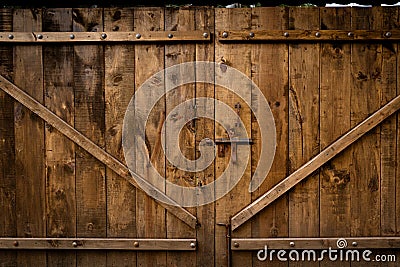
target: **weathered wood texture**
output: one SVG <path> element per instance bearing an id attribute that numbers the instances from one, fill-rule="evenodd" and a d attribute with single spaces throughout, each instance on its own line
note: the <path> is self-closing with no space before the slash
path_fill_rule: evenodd
<path id="1" fill-rule="evenodd" d="M 258 261 L 257 251 L 264 248 L 287 249 L 335 248 L 338 237 L 345 237 L 350 248 L 372 248 L 375 254 L 396 255 L 399 262 L 400 212 L 400 90 L 398 44 L 399 8 L 304 8 L 292 7 L 228 9 L 203 7 L 157 8 L 0 9 L 0 89 L 0 129 L 0 239 L 0 266 L 266 266 L 365 266 L 366 262 L 304 262 Z M 225 103 L 242 119 L 250 144 L 251 157 L 238 184 L 222 198 L 204 206 L 184 208 L 156 201 L 141 190 L 126 166 L 122 145 L 123 121 L 128 104 L 137 89 L 155 73 L 175 64 L 193 61 L 212 61 L 238 69 L 257 85 L 269 103 L 276 125 L 276 153 L 271 169 L 263 184 L 253 192 L 248 191 L 250 181 L 259 161 L 262 144 L 260 123 L 250 109 L 259 106 L 260 100 L 251 86 L 244 93 L 250 104 L 221 86 L 199 82 L 183 85 L 161 98 L 152 110 L 146 125 L 146 152 L 136 156 L 133 170 L 144 175 L 151 166 L 142 157 L 147 157 L 154 167 L 167 181 L 183 186 L 200 188 L 217 180 L 234 158 L 234 149 L 244 149 L 228 142 L 215 145 L 216 157 L 207 169 L 194 172 L 178 170 L 166 157 L 164 148 L 175 157 L 181 153 L 190 160 L 199 158 L 203 139 L 228 138 L 228 132 L 240 131 L 237 121 L 227 117 L 221 105 L 204 105 L 193 99 L 193 108 L 178 116 L 180 120 L 205 109 L 214 119 L 227 121 L 227 128 L 209 118 L 199 118 L 187 122 L 180 132 L 163 132 L 174 125 L 167 117 L 180 103 L 198 97 L 213 98 Z M 164 180 L 156 193 L 165 196 L 172 189 Z M 164 133 L 177 140 L 178 147 L 161 141 Z M 229 183 L 214 187 L 211 195 L 230 187 Z M 17 32 L 47 33 L 43 39 L 34 40 L 34 35 Z M 374 266 L 395 266 L 399 263 L 382 263 L 374 262 Z M 194 65 L 190 70 L 195 78 L 201 71 Z M 191 33 L 196 40 L 190 40 L 177 32 Z M 228 175 L 236 175 L 238 164 L 234 164 Z M 15 31 L 14 41 L 30 41 L 12 43 L 8 36 Z M 108 32 L 107 41 L 100 41 L 102 32 Z M 235 85 L 238 77 L 230 77 L 228 84 Z M 246 161 L 238 152 L 237 163 Z M 76 31 L 76 43 L 68 35 Z M 134 37 L 137 32 L 142 32 L 141 40 Z M 164 81 L 166 88 L 176 81 Z M 162 41 L 147 41 L 150 36 Z M 149 89 L 145 95 L 149 97 L 154 93 Z M 214 75 L 217 82 L 225 77 Z M 389 30 L 393 36 L 384 36 Z"/>

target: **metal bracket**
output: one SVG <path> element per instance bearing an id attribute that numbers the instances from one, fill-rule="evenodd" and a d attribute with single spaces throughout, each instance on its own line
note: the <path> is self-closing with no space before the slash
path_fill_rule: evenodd
<path id="1" fill-rule="evenodd" d="M 237 162 L 237 145 L 251 145 L 253 142 L 253 140 L 251 139 L 237 138 L 229 138 L 231 139 L 225 138 L 216 138 L 215 141 L 216 144 L 225 145 L 231 145 L 232 153 L 232 162 L 235 163 Z"/>

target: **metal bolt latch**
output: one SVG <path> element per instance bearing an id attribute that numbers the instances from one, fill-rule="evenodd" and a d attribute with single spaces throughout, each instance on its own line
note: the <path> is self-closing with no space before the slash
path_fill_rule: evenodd
<path id="1" fill-rule="evenodd" d="M 141 35 L 142 34 L 138 33 L 135 35 L 136 39 L 140 39 L 141 37 Z"/>
<path id="2" fill-rule="evenodd" d="M 237 162 L 237 145 L 244 145 L 248 144 L 248 145 L 253 143 L 252 139 L 231 138 L 226 139 L 222 138 L 218 138 L 216 139 L 215 140 L 215 144 L 230 145 L 231 145 L 232 152 L 231 150 L 232 158 L 232 162 L 235 163 Z"/>
<path id="3" fill-rule="evenodd" d="M 223 32 L 222 35 L 223 38 L 227 38 L 228 37 L 228 33 L 227 32 Z"/>

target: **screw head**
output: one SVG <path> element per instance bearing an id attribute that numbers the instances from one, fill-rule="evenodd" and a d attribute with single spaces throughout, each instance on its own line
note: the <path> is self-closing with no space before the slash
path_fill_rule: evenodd
<path id="1" fill-rule="evenodd" d="M 349 36 L 347 37 L 353 37 L 354 35 L 354 33 L 353 32 L 349 32 L 347 35 Z"/>
<path id="2" fill-rule="evenodd" d="M 228 33 L 227 32 L 223 32 L 222 35 L 223 38 L 227 38 L 228 37 Z"/>
<path id="3" fill-rule="evenodd" d="M 135 241 L 133 245 L 135 247 L 139 247 L 139 242 Z"/>
<path id="4" fill-rule="evenodd" d="M 70 34 L 69 38 L 70 36 L 70 39 L 75 39 L 75 35 L 74 34 Z"/>
<path id="5" fill-rule="evenodd" d="M 43 39 L 43 35 L 42 34 L 38 34 L 37 37 L 39 39 Z"/>
<path id="6" fill-rule="evenodd" d="M 14 241 L 13 244 L 14 247 L 18 247 L 19 246 L 19 242 L 18 241 Z"/>
<path id="7" fill-rule="evenodd" d="M 358 244 L 355 240 L 353 243 L 352 241 L 352 246 L 354 246 L 354 247 L 358 246 Z"/>
<path id="8" fill-rule="evenodd" d="M 191 242 L 190 245 L 191 248 L 195 248 L 196 247 L 196 243 L 195 242 Z"/>
<path id="9" fill-rule="evenodd" d="M 315 35 L 316 37 L 320 37 L 321 35 L 321 33 L 320 32 L 316 32 Z"/>
<path id="10" fill-rule="evenodd" d="M 295 243 L 293 241 L 288 244 L 292 247 L 296 246 L 295 245 Z"/>
<path id="11" fill-rule="evenodd" d="M 249 35 L 252 39 L 255 35 L 254 32 L 250 32 Z"/>
<path id="12" fill-rule="evenodd" d="M 204 32 L 203 35 L 204 38 L 208 38 L 208 36 L 209 36 L 207 32 Z"/>
<path id="13" fill-rule="evenodd" d="M 136 39 L 140 39 L 141 37 L 141 35 L 142 34 L 138 33 L 135 35 Z"/>
<path id="14" fill-rule="evenodd" d="M 77 247 L 78 245 L 79 244 L 75 241 L 73 241 L 72 244 L 73 247 Z"/>
<path id="15" fill-rule="evenodd" d="M 390 38 L 392 35 L 392 33 L 390 32 L 386 32 L 385 35 L 386 38 Z"/>
<path id="16" fill-rule="evenodd" d="M 170 33 L 168 34 L 168 38 L 171 38 L 169 39 L 173 38 L 173 34 L 171 33 Z"/>
<path id="17" fill-rule="evenodd" d="M 289 38 L 289 33 L 288 32 L 284 32 L 283 36 L 287 38 L 288 36 Z"/>
<path id="18" fill-rule="evenodd" d="M 102 33 L 101 36 L 102 39 L 106 39 L 107 38 L 107 34 L 106 33 Z"/>
<path id="19" fill-rule="evenodd" d="M 15 37 L 11 34 L 9 34 L 8 37 L 9 39 L 13 39 Z"/>
<path id="20" fill-rule="evenodd" d="M 238 248 L 240 246 L 238 242 L 234 242 L 233 246 L 236 248 Z"/>

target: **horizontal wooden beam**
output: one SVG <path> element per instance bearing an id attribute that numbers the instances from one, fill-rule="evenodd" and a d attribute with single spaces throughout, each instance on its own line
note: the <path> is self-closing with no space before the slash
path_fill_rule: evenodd
<path id="1" fill-rule="evenodd" d="M 20 250 L 24 249 L 35 250 L 51 250 L 58 249 L 67 250 L 71 249 L 76 250 L 143 250 L 174 251 L 176 250 L 181 251 L 195 251 L 197 246 L 196 239 L 134 239 L 112 238 L 108 239 L 104 238 L 0 238 L 0 249 L 16 249 Z"/>
<path id="2" fill-rule="evenodd" d="M 327 248 L 338 249 L 338 239 L 340 243 L 340 248 L 355 249 L 375 249 L 396 248 L 400 248 L 400 237 L 350 237 L 346 238 L 233 238 L 231 241 L 231 246 L 232 250 L 259 250 L 264 249 L 266 245 L 270 249 L 329 249 Z"/>
<path id="3" fill-rule="evenodd" d="M 253 31 L 249 30 L 245 31 L 231 31 L 227 30 L 218 32 L 218 40 L 222 42 L 235 41 L 276 41 L 278 42 L 295 41 L 316 42 L 325 41 L 396 41 L 400 40 L 400 30 L 375 31 L 371 30 L 348 30 L 350 31 L 342 30 L 267 30 Z"/>
<path id="4" fill-rule="evenodd" d="M 326 148 L 316 156 L 286 178 L 284 179 L 237 214 L 231 218 L 232 231 L 234 230 L 244 223 L 284 194 L 315 171 L 349 146 L 369 131 L 375 127 L 388 117 L 396 112 L 400 107 L 400 95 L 399 95 L 380 109 L 359 124 Z"/>
<path id="5" fill-rule="evenodd" d="M 138 174 L 129 171 L 128 167 L 126 166 L 117 159 L 98 146 L 88 138 L 82 134 L 73 127 L 60 118 L 44 106 L 8 80 L 4 77 L 0 75 L 0 88 L 12 97 L 48 123 L 71 140 L 96 158 L 119 175 L 124 178 L 133 185 L 140 190 L 143 190 L 132 176 L 135 175 L 135 178 L 142 181 L 141 186 L 147 186 L 147 191 L 151 191 L 153 196 L 158 203 L 178 218 L 194 229 L 197 225 L 197 218 L 185 209 L 180 206 L 163 192 L 159 190 L 148 182 Z"/>
<path id="6" fill-rule="evenodd" d="M 0 32 L 0 43 L 45 43 L 49 42 L 53 43 L 58 42 L 135 42 L 177 42 L 188 41 L 186 42 L 195 41 L 210 41 L 212 35 L 207 31 L 144 31 L 142 32 Z"/>

